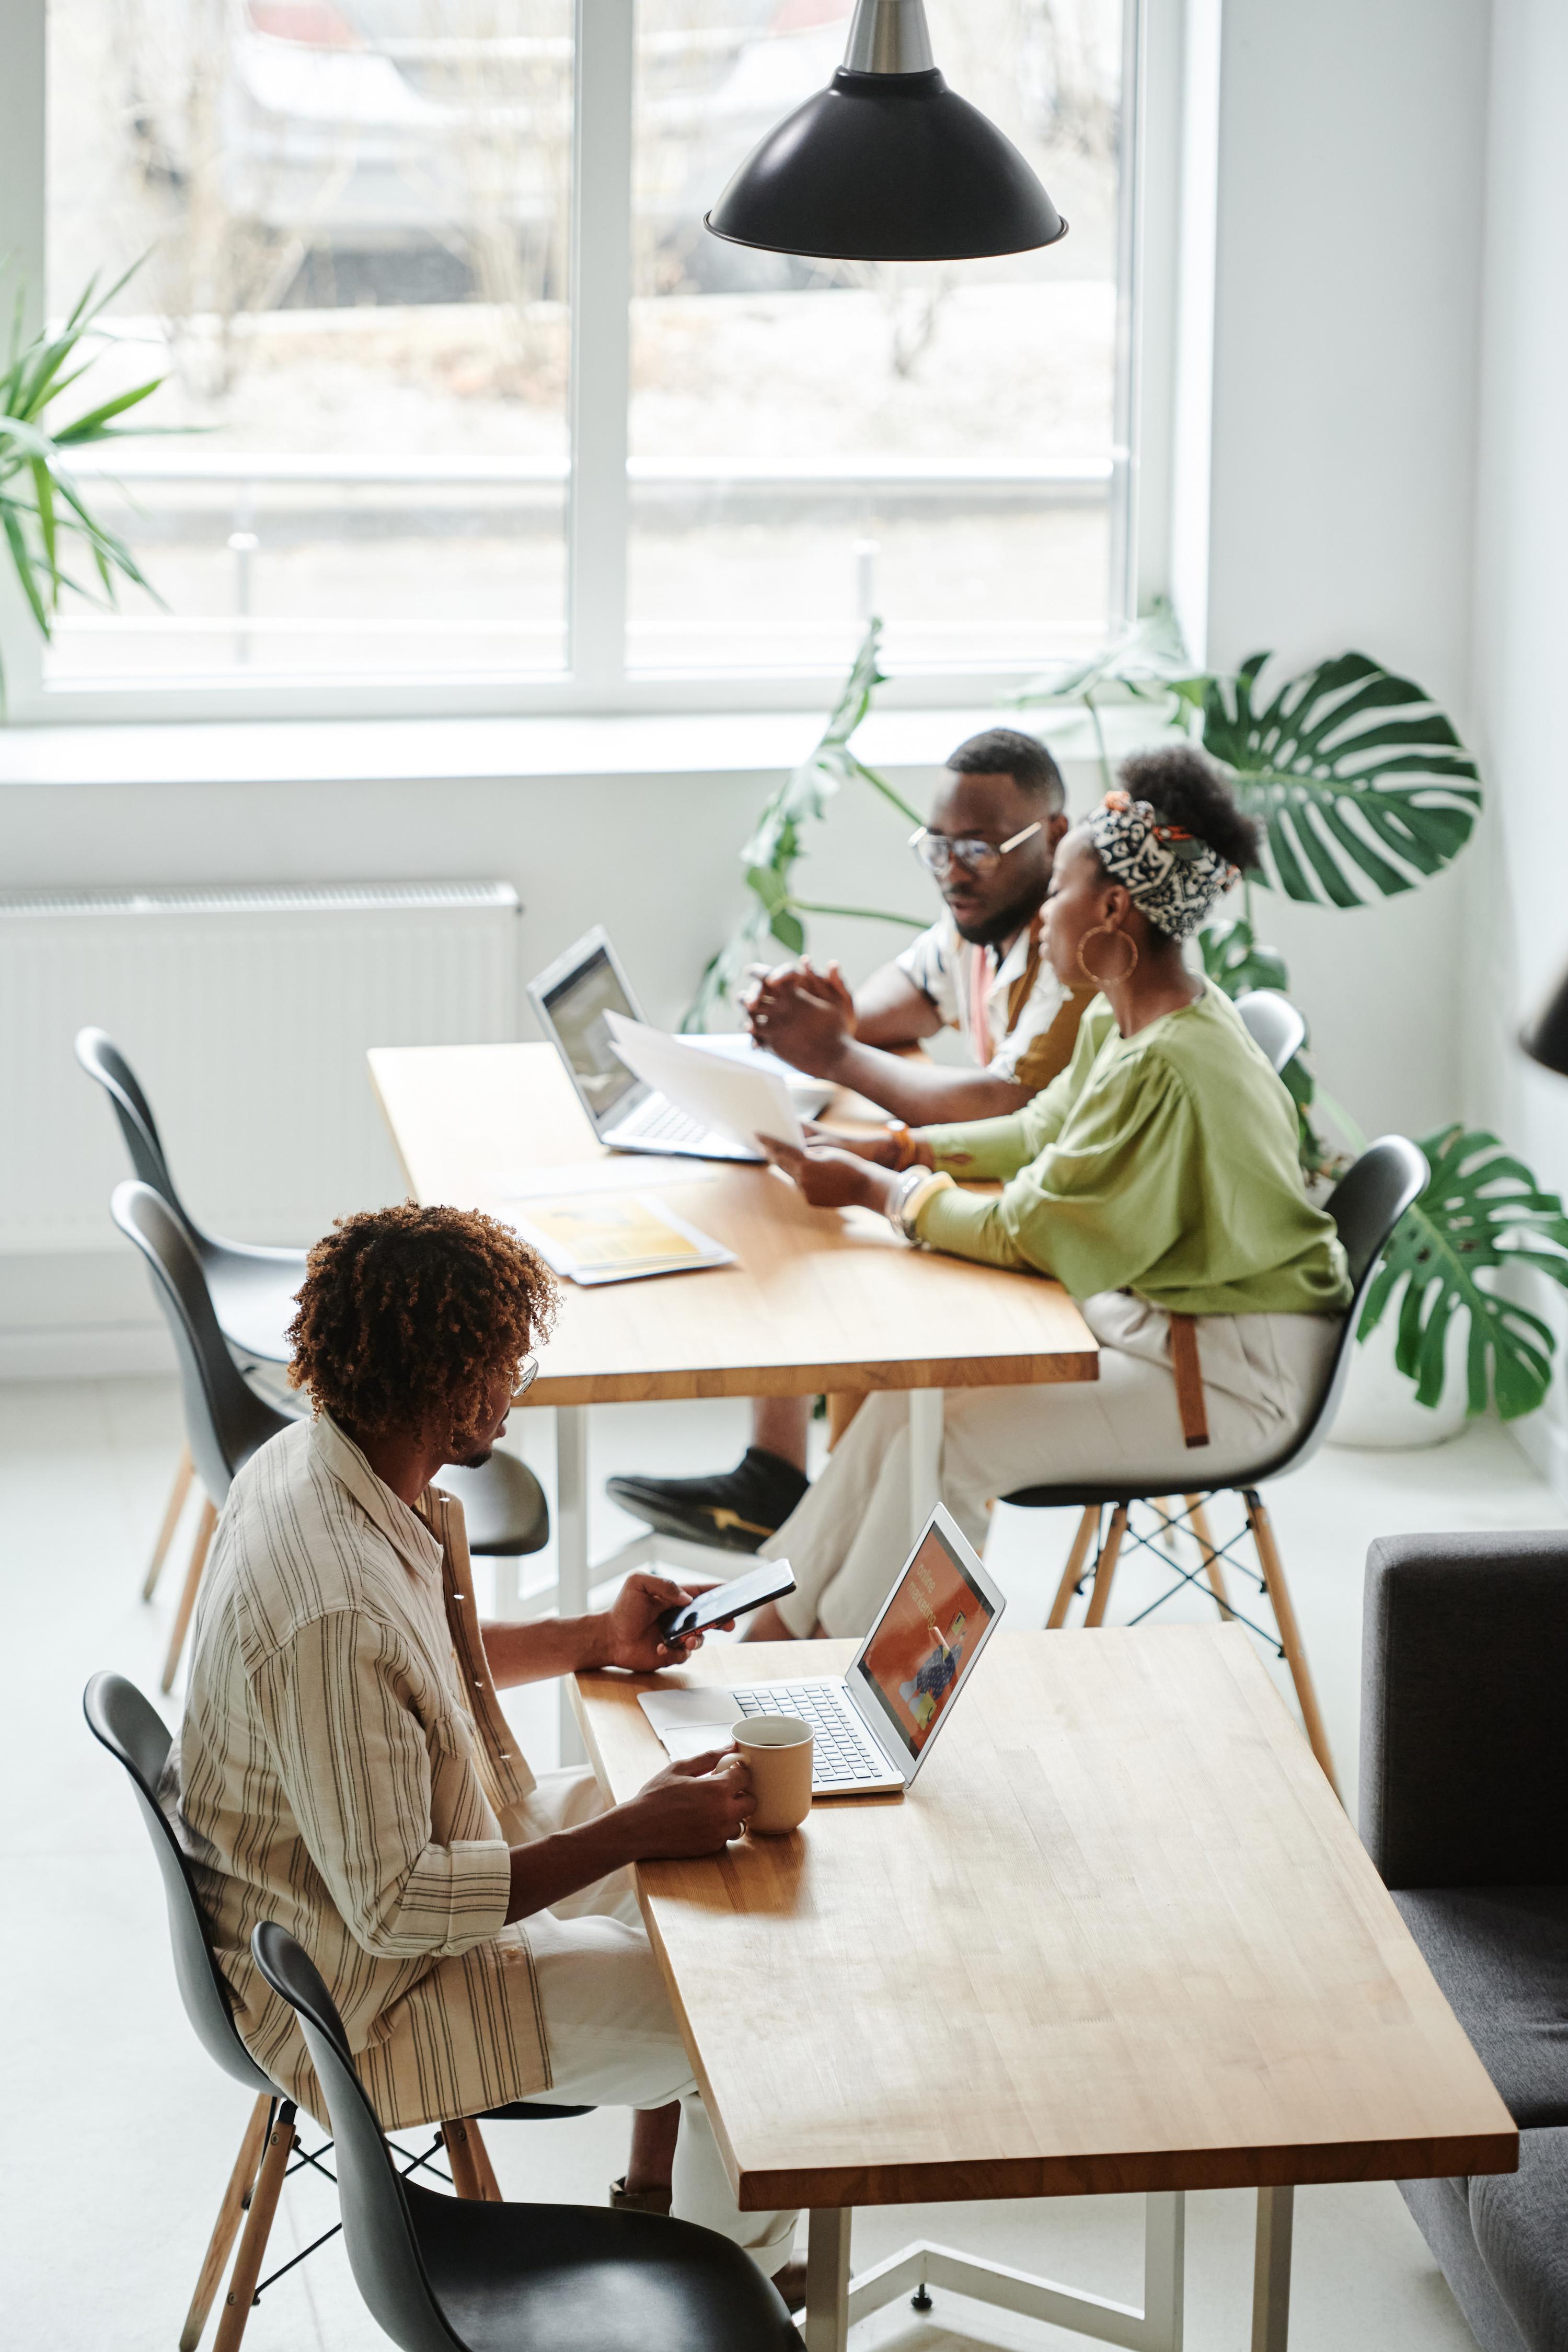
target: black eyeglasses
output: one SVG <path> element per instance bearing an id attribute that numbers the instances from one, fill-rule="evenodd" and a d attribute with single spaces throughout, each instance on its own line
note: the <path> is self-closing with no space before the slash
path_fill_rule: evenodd
<path id="1" fill-rule="evenodd" d="M 909 845 L 926 868 L 938 877 L 946 875 L 955 864 L 976 877 L 994 872 L 1003 857 L 1041 831 L 1041 821 L 1036 821 L 998 845 L 973 837 L 952 838 L 921 826 L 910 838 Z"/>
<path id="2" fill-rule="evenodd" d="M 538 1356 L 529 1351 L 521 1360 L 513 1385 L 511 1401 L 514 1404 L 532 1384 L 538 1375 L 540 1368 Z"/>

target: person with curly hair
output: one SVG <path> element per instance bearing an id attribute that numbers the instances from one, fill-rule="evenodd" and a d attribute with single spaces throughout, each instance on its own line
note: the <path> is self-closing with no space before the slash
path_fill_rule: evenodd
<path id="1" fill-rule="evenodd" d="M 498 1688 L 607 1665 L 644 1673 L 679 1663 L 698 1642 L 663 1638 L 660 1616 L 700 1587 L 634 1574 L 607 1611 L 578 1619 L 480 1624 L 459 1505 L 439 1484 L 443 1465 L 477 1466 L 489 1457 L 557 1312 L 552 1275 L 510 1229 L 479 1213 L 408 1203 L 344 1218 L 311 1250 L 293 1325 L 290 1376 L 313 1410 L 261 1448 L 237 1477 L 220 1520 L 198 1607 L 185 1709 L 164 1798 L 177 1811 L 242 2039 L 271 2078 L 324 2121 L 321 2095 L 290 2008 L 268 1989 L 249 1954 L 252 1929 L 270 1918 L 297 1937 L 326 1978 L 376 2112 L 389 2127 L 472 2116 L 536 2094 L 563 2105 L 626 2105 L 635 2110 L 629 2162 L 612 2203 L 679 2215 L 725 2231 L 773 2274 L 788 2261 L 795 2215 L 738 2212 L 636 1902 L 629 1865 L 643 1859 L 718 1853 L 744 1828 L 750 1778 L 732 1749 L 668 1765 L 630 1801 L 607 1807 L 591 1772 L 531 1775 L 500 1706 Z"/>
<path id="2" fill-rule="evenodd" d="M 1285 1448 L 1316 1408 L 1352 1289 L 1333 1221 L 1308 1200 L 1297 1156 L 1297 1118 L 1289 1094 L 1223 992 L 1185 962 L 1183 947 L 1258 854 L 1257 835 L 1221 772 L 1197 747 L 1177 746 L 1126 761 L 1118 788 L 1058 848 L 1046 909 L 1045 948 L 1057 974 L 1095 982 L 1069 1066 L 1023 1109 L 1006 1117 L 920 1129 L 901 1151 L 880 1140 L 826 1136 L 804 1150 L 770 1147 L 813 1205 L 874 1207 L 909 1244 L 1060 1281 L 1079 1303 L 1100 1346 L 1098 1381 L 1075 1386 L 962 1389 L 945 1399 L 941 1496 L 977 1548 L 984 1543 L 988 1501 L 1028 1486 L 1150 1479 L 1185 1491 L 1196 1444 L 1205 1487 Z M 753 1617 L 748 1639 L 864 1633 L 874 1617 L 907 1543 L 909 1424 L 901 1395 L 868 1398 L 814 1486 L 762 1552 L 791 1558 L 796 1590 Z M 1000 1192 L 963 1189 L 989 1179 Z"/>

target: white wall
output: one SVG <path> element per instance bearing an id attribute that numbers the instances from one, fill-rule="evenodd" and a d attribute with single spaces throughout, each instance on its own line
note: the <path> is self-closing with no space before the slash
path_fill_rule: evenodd
<path id="1" fill-rule="evenodd" d="M 1354 647 L 1417 679 L 1467 728 L 1473 463 L 1488 22 L 1487 0 L 1223 0 L 1217 61 L 1219 125 L 1212 288 L 1200 279 L 1201 256 L 1185 250 L 1183 318 L 1206 348 L 1183 356 L 1183 379 L 1198 382 L 1212 360 L 1212 440 L 1195 448 L 1193 404 L 1179 416 L 1178 475 L 1189 485 L 1173 562 L 1188 636 L 1217 668 L 1273 647 L 1280 676 Z M 1350 914 L 1261 900 L 1258 920 L 1285 954 L 1313 1032 L 1321 1076 L 1368 1131 L 1426 1129 L 1462 1109 L 1460 953 L 1478 869 L 1467 858 L 1449 876 L 1399 900 Z M 1213 75 L 1212 0 L 1192 0 L 1195 71 Z"/>
<path id="2" fill-rule="evenodd" d="M 1469 946 L 1469 1096 L 1474 1117 L 1495 1126 L 1551 1189 L 1568 1193 L 1568 1082 L 1538 1070 L 1514 1049 L 1514 1030 L 1568 959 L 1568 792 L 1564 786 L 1563 670 L 1568 635 L 1568 440 L 1563 421 L 1568 374 L 1568 285 L 1562 256 L 1562 223 L 1568 215 L 1568 14 L 1558 0 L 1499 0 L 1493 35 L 1475 597 L 1474 706 L 1489 791 L 1484 910 Z M 1542 1412 L 1518 1425 L 1522 1442 L 1562 1492 L 1568 1493 L 1568 1410 L 1561 1380 Z M 1542 1284 L 1529 1301 L 1568 1338 L 1562 1296 Z"/>

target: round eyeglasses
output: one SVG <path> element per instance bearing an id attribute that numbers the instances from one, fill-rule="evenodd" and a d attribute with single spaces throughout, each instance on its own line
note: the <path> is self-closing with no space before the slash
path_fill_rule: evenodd
<path id="1" fill-rule="evenodd" d="M 1004 857 L 1042 830 L 1041 822 L 1037 820 L 998 845 L 974 837 L 952 838 L 920 826 L 910 838 L 909 845 L 926 868 L 938 877 L 946 875 L 955 864 L 975 877 L 994 872 Z"/>

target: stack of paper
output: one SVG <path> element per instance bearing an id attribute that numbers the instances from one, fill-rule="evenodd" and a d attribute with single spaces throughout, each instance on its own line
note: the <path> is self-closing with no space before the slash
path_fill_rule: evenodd
<path id="1" fill-rule="evenodd" d="M 640 1193 L 610 1193 L 586 1197 L 566 1194 L 530 1201 L 527 1211 L 512 1220 L 517 1233 L 539 1251 L 554 1271 L 584 1286 L 731 1264 L 734 1255 L 665 1204 Z"/>

